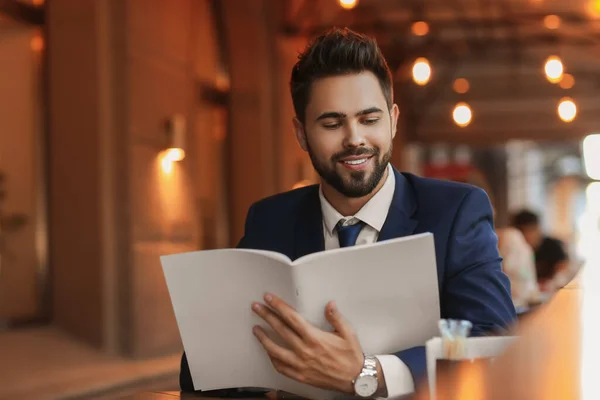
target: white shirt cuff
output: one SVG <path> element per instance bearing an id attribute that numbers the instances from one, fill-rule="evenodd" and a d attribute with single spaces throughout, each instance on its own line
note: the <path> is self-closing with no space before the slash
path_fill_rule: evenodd
<path id="1" fill-rule="evenodd" d="M 391 399 L 409 394 L 414 392 L 414 384 L 412 376 L 407 365 L 395 355 L 377 355 L 376 358 L 378 359 L 382 369 L 384 379 L 387 389 L 388 395 L 387 399 Z"/>

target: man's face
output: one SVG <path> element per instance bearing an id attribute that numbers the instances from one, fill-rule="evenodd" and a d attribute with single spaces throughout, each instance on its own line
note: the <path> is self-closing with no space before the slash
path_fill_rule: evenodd
<path id="1" fill-rule="evenodd" d="M 371 193 L 378 185 L 385 173 L 392 151 L 392 140 L 395 135 L 398 112 L 396 104 L 389 111 L 383 92 L 375 75 L 369 72 L 358 73 L 319 79 L 312 84 L 310 97 L 306 112 L 305 125 L 301 124 L 299 120 L 294 121 L 295 131 L 301 147 L 308 152 L 315 169 L 321 177 L 324 185 L 328 185 L 346 197 L 362 197 Z"/>

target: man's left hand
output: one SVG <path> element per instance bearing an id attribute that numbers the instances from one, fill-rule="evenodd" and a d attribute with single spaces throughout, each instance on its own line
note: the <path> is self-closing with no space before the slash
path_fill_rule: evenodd
<path id="1" fill-rule="evenodd" d="M 266 294 L 264 300 L 273 310 L 260 303 L 254 303 L 251 308 L 258 315 L 285 341 L 289 348 L 281 347 L 272 340 L 261 327 L 257 326 L 252 330 L 267 352 L 275 368 L 278 372 L 295 380 L 319 388 L 351 394 L 355 393 L 352 382 L 360 373 L 363 367 L 364 357 L 359 341 L 354 331 L 344 319 L 333 302 L 328 303 L 325 309 L 325 317 L 336 331 L 327 333 L 315 327 L 304 319 L 295 309 L 273 294 Z"/>

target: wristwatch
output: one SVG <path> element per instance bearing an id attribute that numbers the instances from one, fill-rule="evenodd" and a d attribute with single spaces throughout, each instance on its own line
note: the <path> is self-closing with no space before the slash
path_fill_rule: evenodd
<path id="1" fill-rule="evenodd" d="M 363 368 L 361 372 L 352 382 L 356 396 L 364 398 L 372 397 L 377 392 L 378 386 L 377 366 L 376 358 L 372 356 L 365 356 L 364 359 Z"/>

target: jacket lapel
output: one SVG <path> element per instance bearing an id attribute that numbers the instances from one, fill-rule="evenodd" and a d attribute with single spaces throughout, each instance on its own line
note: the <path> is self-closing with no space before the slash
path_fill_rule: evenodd
<path id="1" fill-rule="evenodd" d="M 378 237 L 379 241 L 402 237 L 413 234 L 418 224 L 418 220 L 414 216 L 416 209 L 416 201 L 414 190 L 405 177 L 394 168 L 392 168 L 395 175 L 395 193 L 386 220 Z M 294 260 L 303 256 L 324 250 L 324 243 L 322 214 L 317 184 L 307 194 L 296 220 L 294 230 L 294 251 L 293 256 Z"/>
<path id="2" fill-rule="evenodd" d="M 385 222 L 379 235 L 378 241 L 382 241 L 407 236 L 413 234 L 418 224 L 418 220 L 414 216 L 416 209 L 416 200 L 413 189 L 405 177 L 393 167 L 395 178 L 395 190 L 393 199 Z"/>
<path id="3" fill-rule="evenodd" d="M 294 235 L 294 251 L 293 258 L 294 260 L 303 256 L 324 250 L 324 241 L 322 215 L 318 192 L 318 186 L 314 185 L 314 190 L 310 190 L 307 194 L 303 204 L 295 222 Z"/>

